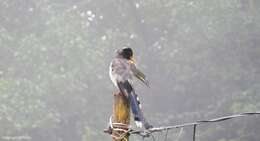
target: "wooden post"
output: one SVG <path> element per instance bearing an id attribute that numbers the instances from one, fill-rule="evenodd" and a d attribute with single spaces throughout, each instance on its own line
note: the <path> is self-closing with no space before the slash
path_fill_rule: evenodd
<path id="1" fill-rule="evenodd" d="M 127 130 L 129 126 L 130 122 L 130 107 L 129 100 L 121 92 L 117 92 L 115 93 L 114 94 L 114 99 L 113 110 L 113 114 L 112 119 L 113 123 L 121 123 L 128 126 L 125 126 L 114 124 L 113 125 L 114 130 L 112 132 L 113 140 L 116 141 L 127 141 L 129 140 L 129 136 L 128 134 L 124 134 L 124 131 L 119 131 L 114 129 L 122 129 Z M 119 139 L 114 137 L 120 137 Z M 121 136 L 122 135 L 124 136 Z"/>

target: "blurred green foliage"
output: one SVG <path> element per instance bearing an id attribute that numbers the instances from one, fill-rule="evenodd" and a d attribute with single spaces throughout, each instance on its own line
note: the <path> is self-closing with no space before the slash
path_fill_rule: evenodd
<path id="1" fill-rule="evenodd" d="M 260 2 L 256 0 L 220 0 L 216 1 L 202 0 L 133 0 L 129 1 L 117 0 L 88 0 L 84 1 L 76 0 L 0 0 L 0 125 L 0 140 L 5 140 L 9 137 L 29 136 L 32 141 L 73 141 L 110 140 L 110 137 L 101 132 L 105 128 L 112 109 L 112 95 L 113 87 L 108 76 L 108 67 L 116 49 L 126 45 L 130 46 L 134 49 L 139 66 L 147 75 L 151 83 L 151 89 L 146 89 L 137 83 L 136 88 L 142 99 L 146 115 L 150 121 L 156 125 L 167 125 L 211 118 L 216 116 L 244 112 L 259 111 L 260 107 L 260 85 L 260 50 L 259 46 L 260 42 Z M 259 129 L 260 118 L 235 120 L 231 122 L 218 125 L 211 125 L 199 128 L 198 140 L 237 141 L 256 141 L 260 140 Z M 188 130 L 179 140 L 190 140 L 190 135 Z M 170 139 L 175 139 L 174 135 Z"/>

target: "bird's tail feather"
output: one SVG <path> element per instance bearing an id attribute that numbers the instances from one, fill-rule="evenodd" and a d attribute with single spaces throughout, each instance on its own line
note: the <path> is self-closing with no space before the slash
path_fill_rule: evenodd
<path id="1" fill-rule="evenodd" d="M 143 113 L 141 109 L 142 107 L 140 103 L 139 97 L 138 97 L 133 88 L 131 84 L 127 81 L 123 83 L 121 82 L 118 83 L 118 86 L 120 90 L 130 101 L 130 103 L 133 115 L 134 115 L 134 119 L 137 126 L 137 127 L 141 127 L 140 128 L 144 126 L 146 129 L 151 128 L 151 126 L 145 119 L 143 115 Z"/>

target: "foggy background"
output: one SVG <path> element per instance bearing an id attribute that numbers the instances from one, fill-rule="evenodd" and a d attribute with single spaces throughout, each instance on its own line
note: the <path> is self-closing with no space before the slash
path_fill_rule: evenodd
<path id="1" fill-rule="evenodd" d="M 103 129 L 107 127 L 108 118 L 112 112 L 112 94 L 114 87 L 108 76 L 108 67 L 116 49 L 128 45 L 133 48 L 138 67 L 146 74 L 152 87 L 148 88 L 135 80 L 135 88 L 141 99 L 146 117 L 154 126 L 178 124 L 244 112 L 260 111 L 260 46 L 260 0 L 254 0 L 0 0 L 0 140 L 61 141 L 98 141 L 111 140 L 111 137 L 103 133 Z M 197 141 L 260 141 L 260 116 L 236 119 L 216 124 L 203 125 L 198 128 Z M 189 141 L 193 138 L 189 128 L 185 128 L 178 141 Z M 176 140 L 175 136 L 178 130 L 174 130 L 169 133 L 169 140 Z M 139 138 L 132 138 L 129 140 L 143 140 Z"/>

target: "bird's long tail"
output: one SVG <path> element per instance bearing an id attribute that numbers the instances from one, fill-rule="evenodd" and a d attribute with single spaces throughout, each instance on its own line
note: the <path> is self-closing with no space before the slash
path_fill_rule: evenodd
<path id="1" fill-rule="evenodd" d="M 119 82 L 118 85 L 119 88 L 122 93 L 126 96 L 127 96 L 130 102 L 132 112 L 134 116 L 134 120 L 138 128 L 139 127 L 143 127 L 147 129 L 152 127 L 146 120 L 144 117 L 143 113 L 141 109 L 141 105 L 139 99 L 139 98 L 135 92 L 131 84 L 127 81 L 125 82 Z"/>

